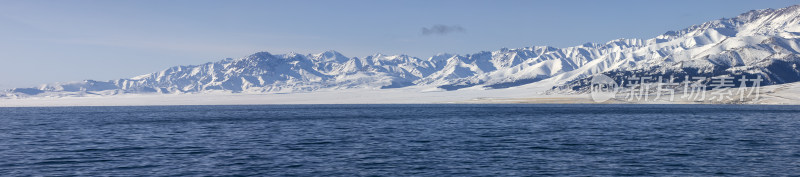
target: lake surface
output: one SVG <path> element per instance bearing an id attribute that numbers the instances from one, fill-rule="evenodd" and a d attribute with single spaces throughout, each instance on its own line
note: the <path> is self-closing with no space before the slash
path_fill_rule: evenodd
<path id="1" fill-rule="evenodd" d="M 685 176 L 756 175 L 776 176 L 800 174 L 800 106 L 675 105 L 271 105 L 267 106 L 183 106 L 113 107 L 0 108 L 0 175 L 77 175 L 81 176 L 114 175 L 173 176 L 190 175 L 252 175 L 273 176 L 296 175 L 335 176 L 440 176 L 576 175 L 626 175 L 630 176 L 657 175 Z"/>

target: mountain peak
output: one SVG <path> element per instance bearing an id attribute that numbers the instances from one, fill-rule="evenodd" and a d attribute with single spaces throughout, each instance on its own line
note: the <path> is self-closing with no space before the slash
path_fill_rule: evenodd
<path id="1" fill-rule="evenodd" d="M 250 60 L 267 59 L 274 58 L 274 56 L 270 53 L 265 51 L 261 51 L 250 55 L 244 58 Z"/>
<path id="2" fill-rule="evenodd" d="M 445 53 L 440 53 L 428 58 L 428 61 L 433 61 L 435 62 L 440 61 L 444 61 L 448 59 L 453 57 L 454 56 L 453 54 Z"/>
<path id="3" fill-rule="evenodd" d="M 333 50 L 329 50 L 327 51 L 326 51 L 322 53 L 320 53 L 322 56 L 330 58 L 333 57 L 344 57 L 344 55 L 337 51 Z"/>
<path id="4" fill-rule="evenodd" d="M 307 56 L 313 60 L 320 61 L 333 61 L 341 63 L 346 61 L 350 59 L 349 58 L 334 50 L 329 50 L 324 52 L 315 54 L 310 54 Z"/>

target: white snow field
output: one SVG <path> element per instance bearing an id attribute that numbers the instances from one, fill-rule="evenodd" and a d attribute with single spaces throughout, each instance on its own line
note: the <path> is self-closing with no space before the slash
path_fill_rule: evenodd
<path id="1" fill-rule="evenodd" d="M 616 98 L 600 103 L 593 101 L 589 94 L 546 94 L 551 86 L 538 86 L 534 84 L 504 89 L 467 88 L 454 91 L 447 91 L 431 89 L 427 90 L 415 87 L 394 89 L 353 89 L 333 91 L 323 91 L 300 93 L 262 93 L 258 94 L 214 92 L 191 94 L 128 94 L 105 96 L 100 95 L 75 97 L 33 97 L 13 99 L 0 99 L 0 107 L 38 107 L 61 106 L 128 106 L 183 105 L 248 105 L 271 104 L 610 104 L 770 104 L 795 105 L 800 104 L 800 83 L 790 83 L 761 87 L 758 100 L 752 94 L 744 103 L 735 99 L 722 101 L 689 101 L 680 97 L 684 96 L 678 91 L 671 102 L 666 95 L 661 100 L 650 100 L 628 101 L 619 93 Z"/>

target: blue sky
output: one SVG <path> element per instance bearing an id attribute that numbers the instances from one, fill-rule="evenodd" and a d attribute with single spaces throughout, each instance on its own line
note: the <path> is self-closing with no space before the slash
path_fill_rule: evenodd
<path id="1" fill-rule="evenodd" d="M 393 1 L 383 0 L 354 1 L 336 0 L 314 1 L 252 1 L 154 0 L 74 1 L 0 0 L 0 89 L 35 86 L 44 83 L 90 79 L 103 80 L 126 78 L 161 70 L 171 66 L 197 64 L 228 58 L 238 58 L 260 50 L 275 53 L 316 53 L 334 49 L 350 57 L 361 57 L 375 53 L 392 54 L 406 54 L 423 58 L 439 53 L 465 54 L 495 50 L 503 47 L 516 48 L 537 45 L 560 47 L 574 46 L 589 42 L 603 42 L 619 38 L 651 38 L 670 30 L 676 30 L 704 22 L 725 17 L 732 17 L 753 9 L 780 8 L 800 3 L 800 1 L 781 0 L 737 1 L 730 0 L 608 1 L 585 0 L 581 1 L 552 0 L 548 1 L 513 1 L 509 0 L 483 1 L 454 0 L 450 1 L 422 0 Z M 453 29 L 446 33 L 423 33 L 424 29 Z"/>

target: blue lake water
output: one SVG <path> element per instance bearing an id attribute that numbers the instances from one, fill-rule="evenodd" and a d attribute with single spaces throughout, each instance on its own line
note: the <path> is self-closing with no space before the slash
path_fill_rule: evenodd
<path id="1" fill-rule="evenodd" d="M 280 176 L 289 175 L 343 176 L 442 176 L 575 175 L 617 175 L 640 176 L 660 175 L 683 176 L 757 175 L 776 176 L 800 174 L 800 106 L 676 105 L 271 105 L 267 106 L 178 106 L 120 107 L 0 108 L 0 175 L 76 175 L 80 176 L 131 175 L 155 176 L 238 175 Z"/>

